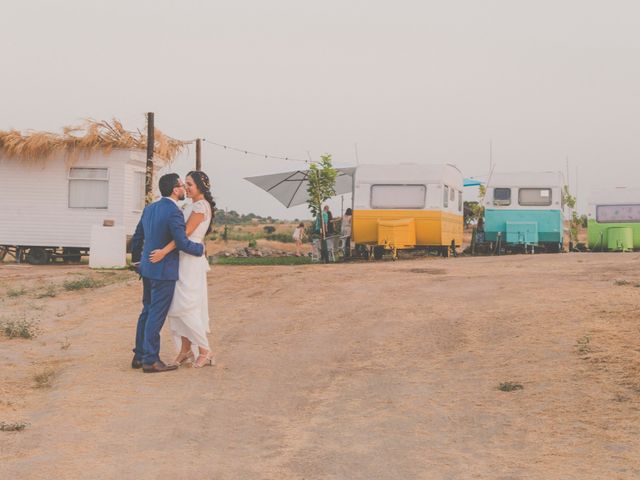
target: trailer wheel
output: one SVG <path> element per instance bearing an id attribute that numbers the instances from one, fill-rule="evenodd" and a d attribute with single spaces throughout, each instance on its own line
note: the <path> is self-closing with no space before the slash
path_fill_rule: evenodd
<path id="1" fill-rule="evenodd" d="M 562 249 L 562 247 L 561 243 L 550 243 L 552 244 L 548 244 L 548 250 L 546 250 L 550 253 L 560 253 Z"/>
<path id="2" fill-rule="evenodd" d="M 31 247 L 27 255 L 27 262 L 33 265 L 43 265 L 48 263 L 50 259 L 50 255 L 48 251 L 41 247 Z"/>
<path id="3" fill-rule="evenodd" d="M 373 255 L 375 260 L 379 260 L 382 259 L 384 252 L 384 247 L 379 246 L 375 246 L 373 250 Z"/>
<path id="4" fill-rule="evenodd" d="M 63 254 L 64 262 L 67 263 L 67 262 L 78 263 L 81 261 L 81 253 L 79 248 L 63 247 Z"/>

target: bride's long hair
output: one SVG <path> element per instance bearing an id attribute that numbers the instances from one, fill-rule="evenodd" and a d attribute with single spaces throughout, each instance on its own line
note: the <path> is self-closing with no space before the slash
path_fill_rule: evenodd
<path id="1" fill-rule="evenodd" d="M 206 234 L 208 234 L 212 231 L 213 219 L 215 215 L 215 207 L 216 203 L 213 199 L 211 192 L 211 187 L 209 178 L 205 172 L 199 171 L 191 171 L 186 175 L 192 178 L 198 188 L 199 191 L 203 194 L 205 199 L 209 204 L 211 208 L 211 220 L 208 227 Z"/>

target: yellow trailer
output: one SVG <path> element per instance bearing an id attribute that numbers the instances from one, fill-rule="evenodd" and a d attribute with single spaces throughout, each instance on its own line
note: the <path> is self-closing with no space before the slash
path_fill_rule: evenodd
<path id="1" fill-rule="evenodd" d="M 375 258 L 381 258 L 386 250 L 395 258 L 399 249 L 436 249 L 446 256 L 451 249 L 461 245 L 463 233 L 463 178 L 461 172 L 453 165 L 434 165 L 401 164 L 397 165 L 362 165 L 357 167 L 354 173 L 353 214 L 353 239 L 357 250 L 365 254 L 372 252 Z"/>

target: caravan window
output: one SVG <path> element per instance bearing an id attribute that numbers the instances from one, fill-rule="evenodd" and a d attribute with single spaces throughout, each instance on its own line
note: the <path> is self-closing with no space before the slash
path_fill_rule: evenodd
<path id="1" fill-rule="evenodd" d="M 449 187 L 446 185 L 443 186 L 444 191 L 443 202 L 443 207 L 448 207 L 448 201 L 449 195 L 448 190 L 449 192 Z"/>
<path id="2" fill-rule="evenodd" d="M 71 168 L 69 172 L 69 202 L 68 204 L 70 208 L 87 208 L 104 209 L 108 208 L 108 191 L 109 177 L 107 168 Z"/>
<path id="3" fill-rule="evenodd" d="M 519 205 L 526 206 L 546 206 L 551 205 L 552 201 L 552 193 L 550 188 L 521 188 L 519 191 Z"/>
<path id="4" fill-rule="evenodd" d="M 462 191 L 458 191 L 458 211 L 461 212 L 462 212 L 463 208 L 463 198 Z"/>
<path id="5" fill-rule="evenodd" d="M 426 195 L 426 185 L 372 185 L 371 190 L 371 207 L 374 209 L 419 209 L 424 208 Z"/>
<path id="6" fill-rule="evenodd" d="M 456 193 L 455 189 L 451 188 L 450 189 L 450 200 L 453 202 L 455 199 L 455 193 Z"/>
<path id="7" fill-rule="evenodd" d="M 626 204 L 624 205 L 600 205 L 596 207 L 596 221 L 600 223 L 610 223 L 614 222 L 618 223 L 629 222 L 640 222 L 640 204 Z"/>
<path id="8" fill-rule="evenodd" d="M 511 188 L 494 188 L 493 193 L 494 205 L 500 205 L 507 206 L 511 204 Z"/>

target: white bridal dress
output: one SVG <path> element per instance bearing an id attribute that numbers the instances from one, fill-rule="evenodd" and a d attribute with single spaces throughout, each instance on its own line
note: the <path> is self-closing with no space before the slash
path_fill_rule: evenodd
<path id="1" fill-rule="evenodd" d="M 173 299 L 167 317 L 178 351 L 181 347 L 181 337 L 184 336 L 190 340 L 194 354 L 198 356 L 198 346 L 210 351 L 207 335 L 210 331 L 208 310 L 207 287 L 207 273 L 210 269 L 206 256 L 195 257 L 180 251 L 179 256 L 179 278 L 176 284 Z M 184 210 L 186 221 L 192 212 L 202 213 L 206 216 L 189 237 L 192 242 L 203 243 L 205 235 L 211 220 L 211 212 L 209 203 L 204 200 L 199 200 Z"/>

